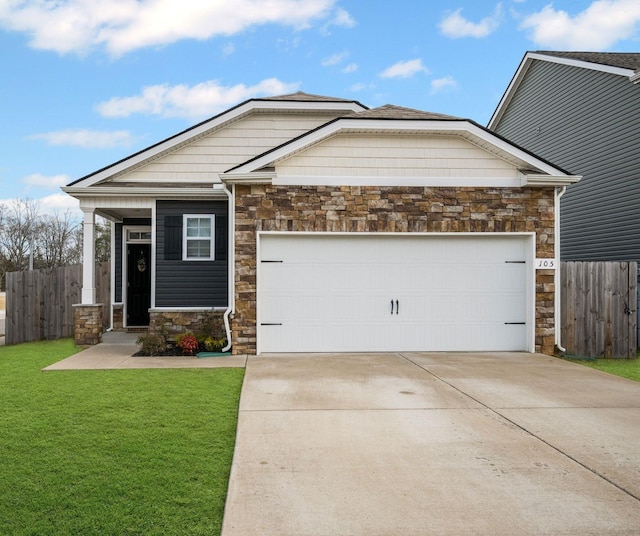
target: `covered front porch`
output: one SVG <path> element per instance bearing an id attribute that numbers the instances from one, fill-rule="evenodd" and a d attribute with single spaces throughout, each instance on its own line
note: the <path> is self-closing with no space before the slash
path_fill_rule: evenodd
<path id="1" fill-rule="evenodd" d="M 80 198 L 80 208 L 83 213 L 83 265 L 81 303 L 75 305 L 76 343 L 84 345 L 98 344 L 102 339 L 102 324 L 110 326 L 109 330 L 122 331 L 133 328 L 137 331 L 146 330 L 149 325 L 149 312 L 153 305 L 154 288 L 155 248 L 153 237 L 155 233 L 154 217 L 156 200 L 152 198 L 129 197 Z M 110 226 L 110 251 L 111 265 L 110 298 L 109 303 L 97 303 L 95 271 L 96 255 L 96 217 L 104 218 Z M 103 316 L 108 316 L 108 322 L 103 322 Z"/>

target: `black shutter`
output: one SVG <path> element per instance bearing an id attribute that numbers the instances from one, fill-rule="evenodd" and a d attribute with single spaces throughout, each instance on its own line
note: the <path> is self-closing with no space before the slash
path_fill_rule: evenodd
<path id="1" fill-rule="evenodd" d="M 215 220 L 215 260 L 227 260 L 228 244 L 228 229 L 227 218 L 224 216 L 220 216 L 216 215 Z"/>
<path id="2" fill-rule="evenodd" d="M 182 260 L 182 216 L 165 216 L 164 221 L 165 233 L 164 256 L 164 260 Z"/>

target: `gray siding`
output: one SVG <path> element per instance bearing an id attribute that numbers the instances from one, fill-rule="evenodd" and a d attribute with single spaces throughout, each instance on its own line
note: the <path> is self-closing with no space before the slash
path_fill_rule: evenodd
<path id="1" fill-rule="evenodd" d="M 582 181 L 568 188 L 561 205 L 561 255 L 563 260 L 613 260 L 640 261 L 640 85 L 634 85 L 626 77 L 541 61 L 534 61 L 495 130 L 499 134 L 572 173 L 582 175 Z"/>
<path id="2" fill-rule="evenodd" d="M 227 260 L 228 238 L 226 222 L 228 222 L 228 205 L 226 201 L 157 201 L 156 214 L 156 307 L 223 307 L 228 305 L 228 264 Z M 181 216 L 184 214 L 215 214 L 217 233 L 224 232 L 225 253 L 216 252 L 216 257 L 214 261 L 165 260 L 165 238 L 164 221 L 167 216 Z M 224 230 L 219 230 L 219 225 L 224 222 Z"/>

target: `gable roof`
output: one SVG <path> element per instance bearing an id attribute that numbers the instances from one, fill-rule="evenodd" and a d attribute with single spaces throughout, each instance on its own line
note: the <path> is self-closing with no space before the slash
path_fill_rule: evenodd
<path id="1" fill-rule="evenodd" d="M 575 182 L 579 179 L 573 175 L 471 120 L 453 116 L 411 109 L 387 104 L 378 108 L 352 113 L 339 117 L 236 166 L 220 176 L 224 180 L 236 181 L 251 180 L 251 174 L 263 174 L 268 178 L 272 178 L 274 163 L 341 133 L 356 132 L 373 132 L 416 133 L 448 135 L 457 135 L 486 150 L 507 160 L 518 163 L 528 169 L 536 169 L 555 178 L 559 184 L 564 181 Z M 531 172 L 532 184 L 537 180 L 541 184 L 550 181 Z"/>
<path id="2" fill-rule="evenodd" d="M 583 52 L 545 51 L 529 51 L 524 56 L 510 83 L 502 97 L 488 124 L 489 129 L 495 128 L 523 80 L 530 67 L 534 61 L 543 61 L 598 71 L 625 77 L 633 83 L 640 83 L 640 53 L 617 53 Z"/>
<path id="3" fill-rule="evenodd" d="M 66 185 L 66 187 L 81 186 L 90 186 L 117 174 L 131 169 L 158 157 L 207 134 L 225 124 L 238 119 L 252 112 L 261 110 L 316 111 L 320 112 L 332 110 L 347 113 L 369 109 L 355 100 L 344 99 L 297 92 L 293 94 L 271 97 L 250 99 L 159 142 L 116 162 L 78 179 Z"/>

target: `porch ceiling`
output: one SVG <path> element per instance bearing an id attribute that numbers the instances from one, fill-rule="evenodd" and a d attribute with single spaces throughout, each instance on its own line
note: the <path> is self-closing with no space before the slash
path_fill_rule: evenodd
<path id="1" fill-rule="evenodd" d="M 110 207 L 108 208 L 96 208 L 96 214 L 111 221 L 120 222 L 125 219 L 146 218 L 152 218 L 152 211 L 148 208 L 126 208 Z"/>

